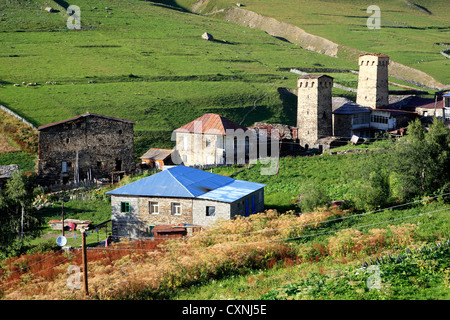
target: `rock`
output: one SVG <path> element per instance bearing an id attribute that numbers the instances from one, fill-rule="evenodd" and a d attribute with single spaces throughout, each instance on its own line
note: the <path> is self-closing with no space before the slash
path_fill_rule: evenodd
<path id="1" fill-rule="evenodd" d="M 201 35 L 202 39 L 210 41 L 213 41 L 214 39 L 212 35 L 206 32 L 205 33 Z"/>

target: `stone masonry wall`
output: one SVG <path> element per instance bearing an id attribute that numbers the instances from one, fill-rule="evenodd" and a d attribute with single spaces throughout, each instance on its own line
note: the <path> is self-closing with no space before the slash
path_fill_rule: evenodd
<path id="1" fill-rule="evenodd" d="M 112 171 L 124 171 L 128 173 L 133 172 L 135 168 L 133 134 L 133 124 L 94 116 L 89 116 L 39 130 L 38 176 L 47 184 L 52 184 L 56 182 L 62 182 L 64 177 L 66 182 L 75 180 L 75 172 L 78 151 L 78 163 L 80 180 L 87 179 L 89 172 L 93 178 L 99 178 L 110 177 Z M 67 174 L 62 174 L 62 162 L 67 163 Z"/>

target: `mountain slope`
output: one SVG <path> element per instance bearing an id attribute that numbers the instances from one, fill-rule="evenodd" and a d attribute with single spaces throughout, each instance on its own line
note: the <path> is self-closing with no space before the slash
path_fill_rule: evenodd
<path id="1" fill-rule="evenodd" d="M 418 1 L 414 3 L 402 0 L 390 1 L 380 1 L 376 4 L 380 7 L 380 29 L 369 29 L 366 22 L 373 13 L 365 11 L 372 3 L 368 1 L 325 1 L 321 0 L 303 1 L 277 1 L 255 0 L 246 1 L 239 9 L 234 1 L 212 0 L 201 0 L 196 2 L 189 0 L 180 0 L 176 2 L 199 13 L 206 14 L 215 13 L 225 19 L 244 25 L 261 29 L 279 36 L 282 36 L 295 43 L 318 52 L 354 61 L 361 52 L 380 52 L 390 55 L 394 62 L 391 66 L 391 75 L 400 78 L 423 83 L 427 86 L 442 89 L 450 86 L 450 61 L 439 52 L 445 48 L 438 44 L 448 42 L 450 27 L 450 21 L 446 12 L 446 1 Z"/>

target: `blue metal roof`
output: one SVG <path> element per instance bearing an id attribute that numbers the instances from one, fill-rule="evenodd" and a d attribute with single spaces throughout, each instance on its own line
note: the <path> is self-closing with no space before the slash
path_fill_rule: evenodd
<path id="1" fill-rule="evenodd" d="M 450 93 L 446 93 L 448 94 L 443 95 L 443 97 L 450 97 Z"/>
<path id="2" fill-rule="evenodd" d="M 180 166 L 173 167 L 137 181 L 108 192 L 106 194 L 115 195 L 148 196 L 174 197 L 193 198 L 199 198 L 227 202 L 232 202 L 244 196 L 265 186 L 261 184 L 239 180 L 180 165 Z"/>
<path id="3" fill-rule="evenodd" d="M 226 185 L 206 193 L 196 198 L 203 199 L 212 200 L 231 203 L 253 192 L 265 187 L 265 185 L 259 183 L 251 182 L 240 180 L 234 180 L 234 181 Z"/>

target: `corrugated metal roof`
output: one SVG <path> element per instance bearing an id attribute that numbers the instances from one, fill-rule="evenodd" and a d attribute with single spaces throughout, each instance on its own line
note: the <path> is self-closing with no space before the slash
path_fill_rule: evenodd
<path id="1" fill-rule="evenodd" d="M 166 149 L 150 148 L 144 155 L 139 158 L 141 159 L 145 159 L 160 160 L 164 160 L 172 154 L 173 150 Z"/>
<path id="2" fill-rule="evenodd" d="M 116 195 L 143 196 L 154 196 L 182 198 L 197 198 L 208 199 L 226 202 L 232 202 L 241 197 L 265 186 L 261 184 L 257 183 L 238 180 L 228 177 L 180 165 L 160 172 L 151 176 L 144 178 L 114 190 L 107 192 L 107 194 Z"/>
<path id="3" fill-rule="evenodd" d="M 213 200 L 223 202 L 231 203 L 253 192 L 265 187 L 265 185 L 259 183 L 251 182 L 240 180 L 234 180 L 234 181 L 226 185 L 206 193 L 198 197 L 200 199 Z"/>

